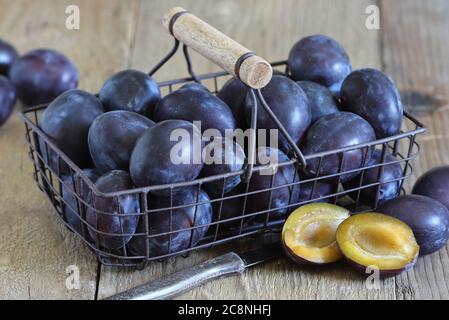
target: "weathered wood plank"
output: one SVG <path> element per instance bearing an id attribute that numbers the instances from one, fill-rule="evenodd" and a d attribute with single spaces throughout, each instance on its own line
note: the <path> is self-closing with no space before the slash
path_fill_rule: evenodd
<path id="1" fill-rule="evenodd" d="M 169 1 L 143 1 L 140 12 L 139 21 L 131 64 L 133 68 L 148 70 L 170 50 L 173 41 L 161 26 L 161 17 L 172 6 L 179 5 L 192 12 L 244 45 L 270 61 L 285 59 L 291 46 L 300 38 L 306 35 L 320 33 L 326 34 L 335 38 L 345 46 L 352 59 L 355 68 L 367 66 L 380 68 L 381 64 L 380 58 L 379 31 L 370 31 L 365 28 L 365 9 L 372 1 L 341 1 L 321 0 L 301 1 L 295 0 L 265 1 L 217 1 L 171 0 Z M 374 299 L 394 299 L 394 280 L 390 279 L 382 283 L 380 290 L 368 290 L 365 285 L 365 279 L 358 276 L 341 265 L 337 265 L 323 268 L 309 268 L 299 267 L 284 259 L 251 269 L 242 276 L 218 280 L 185 294 L 180 298 L 189 299 Z M 98 297 L 102 298 L 192 265 L 216 255 L 221 251 L 219 249 L 194 253 L 186 259 L 179 258 L 162 263 L 154 263 L 142 271 L 124 271 L 103 267 L 100 279 Z M 157 80 L 165 80 L 186 75 L 186 65 L 180 53 L 157 74 Z M 195 71 L 199 73 L 216 71 L 217 67 L 192 52 L 192 59 Z"/>
<path id="2" fill-rule="evenodd" d="M 72 234 L 60 223 L 49 203 L 35 185 L 31 177 L 32 165 L 28 157 L 24 137 L 24 127 L 17 115 L 13 115 L 9 122 L 0 129 L 0 146 L 2 157 L 0 164 L 0 299 L 94 299 L 97 281 L 98 263 L 93 255 L 86 249 L 85 245 Z M 67 54 L 78 66 L 81 76 L 80 87 L 94 92 L 98 91 L 105 78 L 114 71 L 123 67 L 128 54 L 131 40 L 134 2 L 116 0 L 108 1 L 68 0 L 60 1 L 44 0 L 40 1 L 22 0 L 14 1 L 0 0 L 0 37 L 13 43 L 21 53 L 34 48 L 54 48 Z M 79 5 L 81 12 L 81 30 L 68 31 L 65 27 L 65 7 L 71 4 Z M 77 265 L 80 270 L 81 289 L 68 291 L 65 284 L 66 269 L 69 265 Z"/>
<path id="3" fill-rule="evenodd" d="M 392 76 L 397 83 L 402 93 L 402 97 L 408 110 L 418 114 L 419 118 L 428 127 L 428 133 L 419 139 L 422 149 L 419 160 L 415 166 L 415 173 L 408 186 L 422 173 L 435 166 L 449 163 L 449 138 L 447 129 L 449 125 L 449 61 L 446 56 L 449 49 L 447 33 L 449 29 L 449 2 L 442 0 L 437 0 L 430 2 L 416 0 L 404 1 L 383 1 L 381 2 L 382 10 L 382 32 L 384 47 L 384 63 L 386 72 Z M 417 265 L 412 271 L 397 278 L 396 290 L 398 299 L 449 299 L 449 259 L 448 255 L 449 245 L 437 253 L 419 259 Z"/>

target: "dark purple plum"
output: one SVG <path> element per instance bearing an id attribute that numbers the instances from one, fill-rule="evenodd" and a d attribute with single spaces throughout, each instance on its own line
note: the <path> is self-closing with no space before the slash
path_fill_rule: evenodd
<path id="1" fill-rule="evenodd" d="M 337 186 L 334 184 L 324 183 L 317 180 L 315 187 L 313 182 L 304 183 L 300 185 L 299 202 L 303 202 L 308 201 L 308 203 L 312 203 L 321 202 L 330 203 L 334 201 L 335 197 L 325 197 L 337 192 Z M 313 190 L 313 195 L 312 193 Z"/>
<path id="2" fill-rule="evenodd" d="M 157 105 L 154 111 L 153 119 L 157 122 L 172 119 L 185 120 L 190 122 L 197 121 L 201 122 L 201 131 L 203 132 L 208 129 L 214 129 L 219 130 L 221 136 L 225 136 L 225 130 L 234 130 L 236 127 L 236 121 L 229 107 L 221 100 L 199 85 L 189 84 L 165 96 Z"/>
<path id="3" fill-rule="evenodd" d="M 125 171 L 129 170 L 129 161 L 136 142 L 145 131 L 154 125 L 153 121 L 137 113 L 121 110 L 117 110 L 104 113 L 96 118 L 90 127 L 88 137 L 88 141 L 90 153 L 96 168 L 105 171 L 120 169 Z"/>
<path id="4" fill-rule="evenodd" d="M 421 176 L 416 182 L 413 188 L 412 193 L 429 197 L 435 199 L 441 203 L 449 209 L 449 166 L 442 166 L 430 170 Z"/>
<path id="5" fill-rule="evenodd" d="M 403 118 L 403 109 L 399 93 L 393 80 L 379 70 L 367 68 L 354 71 L 344 80 L 341 90 L 341 105 L 343 110 L 357 114 L 369 122 L 373 127 L 376 133 L 377 138 L 382 138 L 391 136 L 399 133 Z"/>
<path id="6" fill-rule="evenodd" d="M 212 202 L 213 214 L 213 221 L 221 221 L 234 218 L 240 217 L 244 214 L 245 210 L 245 198 L 244 193 L 245 189 L 245 185 L 240 184 L 229 192 L 224 195 L 224 197 L 229 197 L 229 199 L 218 201 Z M 228 229 L 235 228 L 239 228 L 241 224 L 242 219 L 237 219 L 226 222 L 219 223 L 219 232 L 224 231 Z M 243 225 L 244 226 L 253 221 L 255 216 L 251 216 L 243 219 Z M 211 227 L 214 232 L 216 227 Z M 220 196 L 215 199 L 221 198 L 221 194 Z"/>
<path id="7" fill-rule="evenodd" d="M 308 81 L 297 81 L 298 85 L 303 89 L 307 96 L 309 105 L 311 109 L 312 118 L 311 122 L 314 123 L 320 118 L 326 115 L 338 112 L 339 110 L 339 106 L 338 102 L 332 93 L 328 88 L 316 83 Z"/>
<path id="8" fill-rule="evenodd" d="M 203 92 L 209 93 L 211 94 L 210 90 L 202 84 L 197 82 L 191 82 L 184 84 L 181 88 L 185 89 L 189 89 L 196 90 L 194 89 L 205 91 Z"/>
<path id="9" fill-rule="evenodd" d="M 295 142 L 299 143 L 310 124 L 312 119 L 310 107 L 308 103 L 306 94 L 297 83 L 287 77 L 274 75 L 268 85 L 261 89 L 262 94 L 268 105 Z M 257 129 L 277 129 L 276 125 L 263 108 L 258 101 Z M 245 112 L 248 123 L 250 122 L 254 101 L 249 93 L 247 94 L 245 102 Z M 282 151 L 287 152 L 291 149 L 289 144 L 280 131 L 278 133 L 279 139 L 278 146 Z M 273 146 L 271 141 L 266 145 Z M 270 134 L 267 131 L 267 136 Z"/>
<path id="10" fill-rule="evenodd" d="M 382 173 L 379 180 L 379 167 L 376 167 L 366 170 L 363 175 L 362 187 L 363 186 L 381 182 L 378 198 L 378 205 L 383 203 L 398 196 L 400 192 L 401 180 L 395 180 L 403 178 L 403 170 L 398 162 L 393 164 L 383 165 Z M 374 206 L 378 189 L 378 186 L 374 186 L 367 188 L 361 189 L 359 197 L 359 202 L 366 205 L 370 205 Z M 382 164 L 382 150 L 376 149 L 373 153 L 371 158 L 367 164 L 369 166 Z M 358 176 L 348 181 L 343 183 L 344 190 L 359 188 L 361 176 Z M 390 154 L 386 154 L 385 163 L 397 161 L 397 159 Z M 357 197 L 357 192 L 348 194 L 355 201 Z"/>
<path id="11" fill-rule="evenodd" d="M 95 118 L 102 114 L 104 110 L 102 105 L 98 98 L 87 92 L 75 89 L 66 92 L 55 99 L 45 110 L 42 115 L 40 126 L 54 144 L 62 151 L 77 165 L 82 168 L 87 166 L 90 161 L 90 157 L 88 145 L 88 134 L 89 128 Z M 49 164 L 53 169 L 58 167 L 57 158 L 50 154 Z M 42 150 L 44 157 L 46 159 L 46 153 Z"/>
<path id="12" fill-rule="evenodd" d="M 37 160 L 43 160 L 41 164 L 51 169 L 57 176 L 66 175 L 70 174 L 71 170 L 69 166 L 62 158 L 58 152 L 51 148 L 50 144 L 45 142 L 43 138 L 37 135 L 37 142 L 39 154 L 39 158 Z M 90 158 L 90 154 L 88 161 L 83 161 L 83 167 L 93 167 L 92 161 Z"/>
<path id="13" fill-rule="evenodd" d="M 437 251 L 446 245 L 449 238 L 449 212 L 447 208 L 439 202 L 431 198 L 419 195 L 404 195 L 386 202 L 378 208 L 379 212 L 392 216 L 404 222 L 409 225 L 413 232 L 417 242 L 420 247 L 420 255 L 426 255 Z"/>
<path id="14" fill-rule="evenodd" d="M 102 247 L 110 249 L 118 249 L 123 247 L 131 239 L 135 232 L 138 224 L 140 208 L 139 197 L 134 194 L 111 197 L 104 197 L 91 193 L 89 197 L 92 205 L 86 210 L 86 219 L 90 226 L 88 230 L 90 235 L 93 240 L 98 242 Z M 133 186 L 130 176 L 127 172 L 120 170 L 113 170 L 103 175 L 96 181 L 95 185 L 100 192 L 105 193 L 109 193 L 131 189 Z"/>
<path id="15" fill-rule="evenodd" d="M 358 115 L 347 112 L 338 112 L 322 117 L 312 125 L 308 131 L 303 143 L 302 150 L 305 155 L 310 155 L 321 152 L 328 151 L 340 148 L 349 147 L 376 140 L 375 132 L 369 123 Z M 313 158 L 308 160 L 307 169 L 311 175 L 316 175 L 319 168 L 319 176 L 324 176 L 338 173 L 340 168 L 341 154 L 332 154 L 323 157 L 320 169 L 319 167 L 319 158 Z M 342 167 L 342 172 L 357 169 L 363 165 L 364 160 L 369 161 L 372 152 L 371 149 L 362 148 L 343 152 L 344 161 Z M 341 175 L 341 182 L 347 181 L 359 173 L 355 172 Z M 329 178 L 329 180 L 337 180 L 334 178 Z"/>
<path id="16" fill-rule="evenodd" d="M 277 163 L 281 164 L 291 160 L 282 152 L 277 149 L 266 147 L 257 148 L 256 157 L 256 166 L 266 166 L 270 165 L 270 168 L 266 168 L 255 171 L 252 176 L 249 183 L 249 192 L 258 192 L 248 196 L 247 205 L 247 213 L 253 213 L 267 211 L 257 215 L 258 220 L 264 220 L 269 213 L 269 221 L 285 218 L 286 214 L 292 211 L 295 208 L 291 207 L 287 208 L 286 206 L 297 203 L 299 198 L 300 188 L 298 183 L 291 187 L 287 185 L 300 181 L 294 164 L 289 164 L 276 167 Z M 272 187 L 276 188 L 272 192 L 263 190 L 269 189 Z M 266 160 L 271 157 L 270 163 Z M 271 202 L 270 199 L 270 192 L 271 194 Z"/>
<path id="17" fill-rule="evenodd" d="M 204 157 L 203 156 L 204 166 L 200 174 L 200 177 L 207 177 L 229 173 L 241 170 L 245 161 L 245 153 L 241 146 L 230 139 L 226 138 L 215 137 L 212 141 L 206 144 L 203 151 Z M 225 179 L 225 181 L 221 179 L 203 184 L 203 188 L 211 195 L 220 195 L 223 193 L 227 193 L 240 183 L 241 179 L 240 176 L 233 176 Z"/>
<path id="18" fill-rule="evenodd" d="M 75 231 L 81 234 L 82 232 L 82 226 L 83 222 L 80 218 L 82 215 L 78 209 L 86 210 L 86 206 L 80 199 L 79 203 L 80 207 L 78 205 L 77 197 L 75 194 L 75 189 L 78 196 L 87 203 L 90 190 L 89 186 L 82 179 L 78 173 L 74 173 L 73 177 L 70 175 L 63 176 L 62 194 L 63 198 L 62 206 L 65 218 L 70 227 Z M 95 183 L 101 175 L 99 171 L 95 169 L 84 169 L 83 172 L 92 183 Z"/>
<path id="19" fill-rule="evenodd" d="M 204 236 L 212 219 L 212 209 L 209 196 L 205 192 L 201 190 L 198 196 L 198 189 L 194 187 L 184 189 L 175 195 L 171 202 L 169 197 L 149 196 L 149 209 L 156 211 L 151 211 L 148 215 L 148 226 L 145 225 L 146 219 L 142 217 L 137 230 L 138 234 L 146 234 L 148 227 L 148 234 L 149 256 L 152 257 L 178 252 L 189 248 L 195 246 Z M 127 247 L 130 254 L 134 256 L 146 256 L 146 236 L 142 235 L 136 235 L 129 243 Z M 176 207 L 182 207 L 174 209 L 170 212 L 169 208 L 171 204 Z M 162 233 L 170 233 L 166 235 L 155 236 Z"/>
<path id="20" fill-rule="evenodd" d="M 8 120 L 12 113 L 16 102 L 16 93 L 15 89 L 13 85 L 9 79 L 5 77 L 0 75 L 0 127 Z"/>
<path id="21" fill-rule="evenodd" d="M 10 67 L 13 63 L 18 57 L 18 53 L 14 47 L 10 44 L 0 39 L 0 75 L 4 75 L 7 76 L 9 71 Z"/>
<path id="22" fill-rule="evenodd" d="M 99 97 L 107 110 L 123 110 L 135 112 L 151 118 L 156 105 L 161 98 L 160 90 L 157 84 L 148 74 L 135 70 L 124 70 L 117 73 L 107 80 L 100 91 Z"/>
<path id="23" fill-rule="evenodd" d="M 304 80 L 315 82 L 327 87 L 337 96 L 340 90 L 341 84 L 346 77 L 352 70 L 351 62 L 344 48 L 338 42 L 331 38 L 323 35 L 311 35 L 299 40 L 292 48 L 288 57 L 288 66 L 293 79 L 297 81 Z"/>
<path id="24" fill-rule="evenodd" d="M 203 145 L 199 129 L 190 122 L 182 120 L 167 120 L 156 124 L 145 132 L 137 142 L 131 156 L 130 165 L 130 171 L 132 179 L 137 186 L 141 187 L 188 181 L 194 180 L 199 174 L 203 167 L 202 156 Z M 161 190 L 160 195 L 169 190 Z"/>
<path id="25" fill-rule="evenodd" d="M 9 71 L 9 75 L 17 91 L 19 99 L 26 105 L 30 106 L 47 103 L 52 101 L 61 94 L 69 90 L 77 87 L 79 79 L 79 73 L 76 67 L 66 56 L 59 52 L 53 50 L 43 49 L 31 51 L 18 58 L 12 65 Z"/>
<path id="26" fill-rule="evenodd" d="M 246 96 L 248 91 L 248 87 L 240 80 L 235 78 L 231 78 L 231 79 L 227 81 L 217 94 L 217 97 L 224 101 L 230 108 L 236 120 L 236 127 L 246 131 L 248 127 L 246 119 L 244 105 Z"/>
<path id="27" fill-rule="evenodd" d="M 237 127 L 245 131 L 248 127 L 245 112 L 245 100 L 248 90 L 248 86 L 238 79 L 233 77 L 226 82 L 217 94 L 217 97 L 224 101 L 230 108 L 236 120 Z M 288 76 L 283 72 L 277 70 L 273 70 L 273 75 Z"/>

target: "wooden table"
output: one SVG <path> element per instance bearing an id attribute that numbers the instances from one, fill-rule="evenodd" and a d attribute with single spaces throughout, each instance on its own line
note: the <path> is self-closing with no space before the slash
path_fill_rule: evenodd
<path id="1" fill-rule="evenodd" d="M 171 47 L 172 39 L 161 27 L 161 15 L 173 5 L 181 5 L 256 52 L 271 61 L 285 59 L 291 46 L 304 35 L 320 33 L 332 36 L 344 45 L 351 57 L 354 68 L 367 67 L 381 68 L 393 77 L 399 86 L 407 109 L 415 113 L 428 127 L 428 134 L 420 138 L 422 152 L 408 187 L 420 173 L 434 166 L 449 163 L 449 86 L 449 34 L 449 2 L 445 0 L 422 1 L 418 0 L 389 1 L 273 0 L 214 0 L 147 0 L 84 0 L 0 0 L 0 37 L 14 43 L 21 52 L 40 47 L 54 48 L 67 54 L 77 65 L 81 74 L 81 88 L 97 92 L 106 78 L 117 71 L 126 68 L 149 70 Z M 161 263 L 154 263 L 142 271 L 118 270 L 100 266 L 95 258 L 78 239 L 59 223 L 48 201 L 36 187 L 31 177 L 32 168 L 24 141 L 24 127 L 15 114 L 0 131 L 0 299 L 99 299 L 194 264 L 215 255 L 218 251 L 196 252 L 186 259 L 180 258 Z M 190 299 L 449 299 L 449 260 L 447 247 L 432 255 L 420 258 L 415 268 L 409 272 L 382 282 L 380 289 L 367 290 L 364 279 L 340 265 L 322 268 L 304 268 L 282 259 L 252 269 L 243 276 L 224 279 L 207 284 L 180 297 Z M 186 75 L 186 68 L 181 54 L 158 73 L 158 81 Z M 65 7 L 70 4 L 77 4 L 81 10 L 81 30 L 65 29 Z M 381 30 L 369 30 L 365 27 L 366 7 L 372 3 L 381 8 Z M 66 267 L 76 265 L 80 268 L 81 286 L 79 290 L 67 290 L 66 285 Z M 195 54 L 192 61 L 198 73 L 214 71 L 218 68 Z"/>

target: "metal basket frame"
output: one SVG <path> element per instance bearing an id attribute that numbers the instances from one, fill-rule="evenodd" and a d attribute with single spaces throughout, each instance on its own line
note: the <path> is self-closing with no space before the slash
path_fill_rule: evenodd
<path id="1" fill-rule="evenodd" d="M 294 208 L 308 203 L 328 200 L 332 203 L 339 204 L 343 202 L 354 212 L 375 210 L 378 205 L 379 191 L 382 184 L 395 182 L 400 186 L 398 190 L 404 192 L 403 183 L 412 173 L 411 161 L 419 154 L 419 145 L 416 140 L 417 135 L 425 132 L 424 126 L 410 114 L 404 112 L 404 119 L 409 130 L 390 137 L 358 145 L 303 156 L 296 145 L 292 146 L 293 154 L 290 161 L 277 164 L 278 168 L 292 165 L 296 166 L 295 176 L 291 182 L 278 186 L 273 186 L 275 175 L 272 175 L 270 188 L 253 191 L 248 191 L 252 174 L 266 168 L 267 166 L 254 167 L 249 165 L 239 171 L 180 183 L 131 189 L 118 192 L 103 193 L 98 190 L 95 185 L 45 134 L 39 127 L 39 116 L 48 105 L 42 105 L 25 110 L 21 115 L 26 130 L 25 135 L 34 169 L 33 177 L 39 187 L 47 196 L 64 224 L 84 241 L 103 265 L 125 267 L 142 267 L 149 262 L 179 255 L 185 256 L 191 251 L 206 248 L 271 230 L 279 230 L 286 218 L 272 219 L 270 213 L 276 210 L 285 209 L 290 213 Z M 118 217 L 122 226 L 123 212 L 102 212 L 91 205 L 91 197 L 100 197 L 116 201 L 125 196 L 134 196 L 139 199 L 140 212 L 127 213 L 126 217 L 135 215 L 144 220 L 146 232 L 142 233 L 127 234 L 123 232 L 119 234 L 108 234 L 96 229 L 86 221 L 86 210 L 95 210 L 96 214 L 104 214 Z M 183 49 L 190 77 L 177 79 L 158 83 L 162 93 L 169 94 L 183 84 L 193 81 L 200 81 L 216 95 L 223 80 L 231 76 L 223 71 L 199 75 L 193 73 L 187 48 L 184 44 Z M 222 192 L 221 197 L 213 198 L 209 201 L 199 201 L 199 192 L 204 184 L 216 181 L 222 181 L 224 186 L 226 179 L 241 175 L 245 192 L 231 197 Z M 305 201 L 291 202 L 292 188 L 306 184 L 313 184 L 310 196 L 314 194 L 317 182 L 333 179 L 338 189 L 322 198 L 311 198 Z M 173 230 L 173 209 L 195 206 L 195 212 L 190 227 Z M 216 219 L 205 225 L 195 225 L 198 207 L 209 203 L 217 203 L 219 210 Z M 170 211 L 168 231 L 156 234 L 150 234 L 148 225 L 152 222 L 152 212 Z M 195 202 L 179 206 L 173 206 L 174 190 L 191 186 L 198 190 Z M 266 210 L 250 213 L 246 212 L 247 201 L 252 195 L 269 192 L 269 200 Z M 243 211 L 228 219 L 221 219 L 223 201 L 243 197 Z M 345 151 L 360 150 L 363 154 L 362 167 L 352 170 L 344 171 L 343 166 Z M 168 190 L 170 194 L 170 206 L 166 208 L 150 209 L 148 204 L 154 192 L 163 189 Z M 132 256 L 127 249 L 128 244 L 124 240 L 127 236 L 142 237 L 146 243 L 146 254 Z M 319 171 L 324 157 L 338 154 L 340 163 L 337 173 L 321 176 Z M 289 187 L 290 197 L 288 206 L 272 208 L 273 191 Z M 99 234 L 122 238 L 123 248 L 113 250 L 101 247 L 98 238 Z M 318 170 L 313 177 L 298 181 L 299 171 L 307 162 L 318 158 Z M 403 173 L 402 177 L 380 182 L 385 166 L 400 163 Z M 178 251 L 172 252 L 172 237 L 183 232 L 190 232 L 190 245 Z M 150 251 L 150 240 L 168 236 L 167 253 L 154 255 Z M 344 191 L 339 186 L 343 175 L 349 173 L 358 174 L 359 187 Z M 368 188 L 377 188 L 377 195 L 374 203 L 361 205 L 359 201 L 362 190 Z M 382 148 L 382 161 L 378 164 L 367 164 L 367 153 L 376 148 Z M 366 171 L 378 167 L 378 182 L 363 186 L 363 178 Z M 150 74 L 154 74 L 172 57 L 179 47 L 179 42 L 175 39 L 175 45 L 168 55 L 154 67 Z M 80 230 L 76 229 L 67 222 L 67 209 L 76 212 L 80 221 Z M 195 232 L 199 232 L 203 228 L 208 228 L 207 234 L 197 243 L 192 243 Z M 252 91 L 266 111 L 271 111 L 264 101 L 260 91 Z M 271 63 L 274 68 L 286 68 L 286 61 Z M 76 209 L 67 199 L 67 190 L 76 202 Z M 252 116 L 252 127 L 256 128 L 257 107 Z M 223 226 L 233 220 L 240 226 L 230 228 Z M 248 224 L 244 222 L 253 217 L 258 218 L 256 223 Z M 395 161 L 385 161 L 388 153 L 395 157 Z M 88 199 L 80 191 L 86 189 L 90 191 Z M 254 156 L 250 151 L 248 157 Z M 68 176 L 71 184 L 67 184 Z M 352 200 L 347 196 L 352 194 Z"/>

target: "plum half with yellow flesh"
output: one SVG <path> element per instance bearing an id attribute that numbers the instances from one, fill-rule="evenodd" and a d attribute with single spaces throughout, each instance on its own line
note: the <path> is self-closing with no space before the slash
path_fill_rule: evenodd
<path id="1" fill-rule="evenodd" d="M 411 228 L 406 224 L 400 220 L 393 217 L 378 213 L 371 212 L 354 215 L 341 223 L 336 232 L 336 240 L 342 253 L 347 260 L 360 271 L 365 272 L 368 267 L 379 270 L 382 277 L 394 276 L 413 267 L 416 262 L 419 252 L 419 248 Z"/>
<path id="2" fill-rule="evenodd" d="M 296 262 L 300 263 L 323 264 L 335 262 L 343 258 L 336 242 L 335 234 L 338 227 L 345 219 L 349 218 L 349 211 L 344 208 L 335 205 L 324 203 L 315 203 L 302 206 L 294 211 L 285 222 L 282 232 L 282 241 L 287 255 Z"/>

